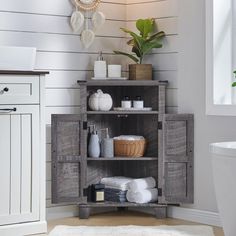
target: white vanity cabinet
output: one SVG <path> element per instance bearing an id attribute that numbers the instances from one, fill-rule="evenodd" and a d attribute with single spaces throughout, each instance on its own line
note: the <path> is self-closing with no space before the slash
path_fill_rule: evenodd
<path id="1" fill-rule="evenodd" d="M 45 207 L 45 135 L 44 112 L 44 80 L 46 72 L 0 71 L 0 192 L 0 235 L 14 236 L 41 233 L 46 232 Z"/>

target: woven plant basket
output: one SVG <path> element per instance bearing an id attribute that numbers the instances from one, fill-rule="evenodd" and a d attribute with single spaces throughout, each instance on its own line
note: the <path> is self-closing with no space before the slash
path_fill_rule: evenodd
<path id="1" fill-rule="evenodd" d="M 152 64 L 130 64 L 129 67 L 129 79 L 132 80 L 152 80 Z"/>
<path id="2" fill-rule="evenodd" d="M 146 149 L 147 144 L 146 140 L 136 140 L 132 141 L 128 140 L 114 140 L 114 148 L 115 156 L 122 157 L 143 157 Z"/>

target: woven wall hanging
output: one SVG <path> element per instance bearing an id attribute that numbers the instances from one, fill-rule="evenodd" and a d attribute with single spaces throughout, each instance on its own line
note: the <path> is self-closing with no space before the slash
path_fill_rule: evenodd
<path id="1" fill-rule="evenodd" d="M 101 0 L 74 0 L 74 4 L 76 9 L 72 14 L 71 19 L 71 25 L 74 32 L 79 32 L 82 27 L 81 36 L 81 41 L 85 48 L 89 48 L 92 44 L 94 42 L 96 30 L 100 28 L 105 22 L 105 16 L 102 12 L 98 11 L 97 10 L 99 4 L 100 4 Z"/>

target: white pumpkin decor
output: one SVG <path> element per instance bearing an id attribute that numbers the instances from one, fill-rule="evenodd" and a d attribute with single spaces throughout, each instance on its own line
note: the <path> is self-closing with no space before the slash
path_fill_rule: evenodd
<path id="1" fill-rule="evenodd" d="M 113 102 L 111 96 L 109 94 L 105 93 L 104 94 L 102 90 L 96 90 L 98 91 L 90 96 L 88 104 L 89 104 L 89 108 L 94 111 L 108 111 L 112 108 Z"/>

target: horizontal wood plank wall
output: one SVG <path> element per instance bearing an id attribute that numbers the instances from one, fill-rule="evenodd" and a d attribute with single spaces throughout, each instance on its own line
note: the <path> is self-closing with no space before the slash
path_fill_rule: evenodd
<path id="1" fill-rule="evenodd" d="M 178 59 L 178 0 L 127 0 L 127 9 L 126 7 L 127 15 L 127 28 L 135 31 L 135 21 L 140 18 L 153 18 L 156 20 L 157 30 L 159 31 L 163 30 L 166 34 L 166 38 L 164 40 L 164 44 L 163 48 L 153 50 L 153 51 L 144 61 L 144 63 L 149 63 L 153 64 L 154 70 L 154 79 L 163 80 L 169 80 L 169 85 L 167 91 L 167 111 L 171 113 L 177 112 L 178 106 L 177 97 L 178 79 L 177 81 Z M 127 48 L 129 50 L 131 49 Z"/>
<path id="2" fill-rule="evenodd" d="M 159 50 L 155 50 L 148 59 L 154 66 L 156 79 L 166 80 L 170 80 L 170 85 L 167 91 L 167 103 L 169 112 L 175 112 L 177 109 L 177 73 L 178 66 L 177 62 L 178 50 L 178 21 L 177 0 L 110 0 L 104 0 L 99 8 L 105 14 L 107 19 L 104 27 L 99 30 L 94 44 L 88 49 L 83 48 L 79 39 L 81 33 L 74 33 L 69 24 L 70 16 L 73 10 L 73 6 L 70 0 L 60 1 L 62 0 L 23 0 L 19 1 L 11 0 L 2 0 L 0 7 L 0 45 L 15 46 L 31 46 L 37 48 L 37 56 L 36 69 L 46 70 L 50 70 L 50 74 L 46 79 L 46 92 L 47 154 L 46 186 L 47 190 L 46 199 L 48 208 L 59 207 L 51 204 L 51 156 L 50 152 L 51 144 L 50 134 L 51 130 L 51 114 L 72 114 L 79 113 L 79 88 L 76 82 L 78 80 L 83 80 L 92 76 L 93 62 L 96 59 L 98 51 L 103 50 L 105 59 L 110 63 L 119 63 L 123 65 L 122 70 L 127 71 L 126 63 L 123 57 L 113 55 L 113 49 L 126 50 L 126 36 L 118 29 L 125 26 L 134 30 L 134 22 L 137 18 L 146 17 L 154 17 L 157 21 L 159 30 L 164 30 L 167 34 L 163 48 Z"/>
<path id="3" fill-rule="evenodd" d="M 50 154 L 51 144 L 50 136 L 51 128 L 51 114 L 75 113 L 79 113 L 79 88 L 77 84 L 77 80 L 83 80 L 92 76 L 93 62 L 97 56 L 98 51 L 103 50 L 105 59 L 110 63 L 120 63 L 124 60 L 117 56 L 113 57 L 113 49 L 120 49 L 125 50 L 124 35 L 118 28 L 126 26 L 126 1 L 107 0 L 102 2 L 99 8 L 105 14 L 107 19 L 104 27 L 97 31 L 95 42 L 89 49 L 84 49 L 79 39 L 80 33 L 75 33 L 72 31 L 69 23 L 71 14 L 74 8 L 70 0 L 37 0 L 33 1 L 29 0 L 21 0 L 20 2 L 13 0 L 2 0 L 0 6 L 0 45 L 13 46 L 25 46 L 37 48 L 37 54 L 36 69 L 45 70 L 49 70 L 50 74 L 46 79 L 46 110 L 47 136 L 46 191 L 46 197 L 48 210 L 59 206 L 51 204 L 51 152 Z M 126 70 L 125 63 L 123 69 Z"/>

